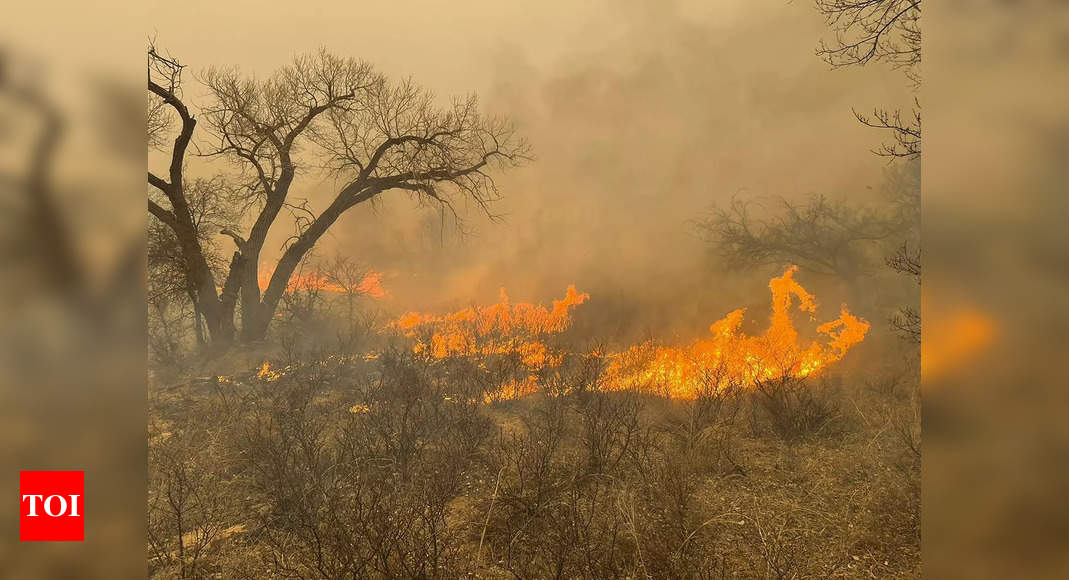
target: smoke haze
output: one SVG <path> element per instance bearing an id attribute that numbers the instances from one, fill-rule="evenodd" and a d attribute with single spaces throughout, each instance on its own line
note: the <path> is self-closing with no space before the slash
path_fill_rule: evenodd
<path id="1" fill-rule="evenodd" d="M 179 8 L 157 7 L 157 42 L 196 71 L 212 65 L 239 65 L 246 71 L 265 76 L 296 54 L 324 47 L 340 55 L 364 58 L 394 79 L 410 76 L 443 99 L 475 91 L 490 113 L 511 117 L 533 145 L 534 161 L 496 177 L 504 198 L 491 208 L 501 219 L 491 222 L 478 208 L 462 207 L 463 235 L 434 208 L 420 207 L 402 193 L 390 192 L 375 204 L 355 207 L 331 230 L 316 251 L 319 257 L 342 253 L 387 273 L 385 284 L 396 309 L 438 310 L 495 300 L 502 286 L 516 299 L 547 303 L 571 283 L 593 294 L 587 317 L 637 333 L 680 329 L 701 332 L 730 307 L 766 305 L 765 283 L 778 268 L 757 272 L 753 278 L 718 275 L 691 222 L 736 195 L 796 197 L 814 192 L 856 198 L 878 182 L 885 162 L 869 153 L 883 136 L 856 123 L 850 110 L 908 103 L 910 96 L 899 73 L 879 67 L 832 71 L 813 53 L 817 40 L 828 33 L 825 25 L 808 4 L 767 3 L 632 2 L 580 5 L 564 2 L 544 4 L 534 13 L 492 3 L 459 6 L 422 2 L 414 18 L 399 27 L 386 9 L 337 7 L 334 16 L 302 27 L 300 14 L 260 14 L 239 5 L 195 2 Z M 332 182 L 308 172 L 294 189 L 321 209 L 334 191 Z M 281 218 L 264 250 L 267 264 L 291 231 Z M 245 20 L 239 30 L 230 31 L 227 22 Z M 828 296 L 833 306 L 844 296 Z"/>

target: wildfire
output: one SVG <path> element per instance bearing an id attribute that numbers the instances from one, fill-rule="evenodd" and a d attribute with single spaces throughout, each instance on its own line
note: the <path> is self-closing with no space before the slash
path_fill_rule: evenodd
<path id="1" fill-rule="evenodd" d="M 437 315 L 409 312 L 390 325 L 407 337 L 414 340 L 414 352 L 438 359 L 455 356 L 518 354 L 523 364 L 531 371 L 560 364 L 560 355 L 551 353 L 542 339 L 546 336 L 564 331 L 571 323 L 570 309 L 583 303 L 589 298 L 588 294 L 578 292 L 574 286 L 569 286 L 563 299 L 553 301 L 552 308 L 529 303 L 511 303 L 504 289 L 501 290 L 499 303 L 485 307 L 470 307 L 451 314 Z"/>
<path id="2" fill-rule="evenodd" d="M 716 390 L 731 384 L 750 386 L 760 380 L 784 376 L 804 377 L 816 374 L 843 357 L 855 345 L 863 341 L 871 325 L 842 306 L 837 319 L 818 325 L 816 332 L 828 338 L 824 342 L 802 341 L 790 315 L 793 306 L 813 316 L 817 308 L 816 300 L 793 278 L 798 267 L 792 266 L 768 283 L 772 294 L 772 312 L 768 329 L 757 337 L 741 332 L 745 309 L 734 310 L 710 326 L 710 337 L 683 347 L 666 346 L 650 341 L 613 354 L 591 353 L 608 362 L 598 386 L 605 390 L 643 389 L 676 398 L 693 398 L 704 390 Z M 443 315 L 409 312 L 388 326 L 413 341 L 413 352 L 430 358 L 469 357 L 482 358 L 497 355 L 518 355 L 526 378 L 511 380 L 485 398 L 489 401 L 517 398 L 537 390 L 540 370 L 560 367 L 567 353 L 549 347 L 543 339 L 570 327 L 572 309 L 584 303 L 590 296 L 569 286 L 563 299 L 553 301 L 552 307 L 527 303 L 512 303 L 503 289 L 499 303 L 484 307 L 474 307 Z"/>
<path id="3" fill-rule="evenodd" d="M 268 382 L 276 381 L 288 372 L 288 371 L 293 369 L 289 367 L 279 370 L 273 369 L 270 363 L 265 361 L 257 370 L 256 378 Z"/>
<path id="4" fill-rule="evenodd" d="M 791 304 L 797 299 L 799 310 L 813 314 L 816 310 L 816 301 L 793 277 L 798 267 L 792 266 L 780 277 L 772 279 L 769 284 L 772 295 L 772 314 L 769 327 L 761 336 L 749 336 L 740 332 L 745 309 L 734 310 L 710 327 L 711 338 L 697 341 L 688 346 L 680 348 L 661 346 L 648 342 L 609 357 L 603 388 L 653 390 L 677 398 L 692 398 L 704 389 L 719 389 L 730 383 L 749 385 L 758 380 L 783 376 L 804 377 L 816 373 L 842 358 L 851 347 L 863 340 L 870 326 L 868 322 L 853 315 L 843 305 L 838 319 L 820 325 L 816 331 L 831 338 L 827 345 L 812 341 L 802 346 L 790 315 Z"/>
<path id="5" fill-rule="evenodd" d="M 287 291 L 292 292 L 298 290 L 319 290 L 332 293 L 362 295 L 377 299 L 385 297 L 387 293 L 382 285 L 383 273 L 370 269 L 361 279 L 353 284 L 341 284 L 331 280 L 327 275 L 316 271 L 300 274 L 294 274 L 290 279 L 287 285 Z M 267 289 L 273 272 L 261 271 L 258 282 L 262 291 Z"/>
<path id="6" fill-rule="evenodd" d="M 508 381 L 501 385 L 496 389 L 486 393 L 483 398 L 483 402 L 488 404 L 499 401 L 514 400 L 535 393 L 538 388 L 538 377 L 535 375 L 529 375 L 522 380 L 513 379 Z"/>
<path id="7" fill-rule="evenodd" d="M 364 276 L 359 284 L 355 287 L 356 293 L 378 299 L 386 296 L 386 292 L 382 285 L 383 272 L 371 271 Z"/>

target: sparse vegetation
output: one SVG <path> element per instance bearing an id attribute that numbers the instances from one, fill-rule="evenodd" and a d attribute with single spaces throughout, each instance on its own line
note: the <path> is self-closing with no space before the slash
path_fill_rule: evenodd
<path id="1" fill-rule="evenodd" d="M 579 356 L 546 373 L 544 390 L 527 397 L 484 404 L 484 394 L 514 379 L 517 366 L 456 357 L 430 361 L 405 350 L 386 350 L 377 358 L 329 356 L 320 360 L 155 388 L 152 395 L 150 511 L 151 569 L 157 577 L 275 577 L 308 578 L 422 577 L 739 578 L 915 577 L 919 564 L 919 461 L 894 409 L 906 395 L 901 379 L 857 388 L 798 380 L 768 381 L 753 389 L 736 386 L 699 393 L 695 400 L 672 400 L 644 392 L 598 392 L 599 364 Z"/>
<path id="2" fill-rule="evenodd" d="M 921 113 L 879 108 L 856 119 L 894 136 L 876 153 L 896 159 L 875 194 L 739 199 L 692 223 L 715 255 L 713 267 L 732 275 L 769 267 L 784 273 L 770 281 L 772 313 L 766 333 L 754 335 L 746 306 L 727 311 L 702 334 L 622 338 L 604 325 L 571 328 L 570 311 L 598 294 L 569 289 L 549 306 L 501 299 L 493 305 L 440 313 L 403 312 L 416 304 L 373 305 L 364 298 L 386 295 L 364 255 L 342 252 L 325 261 L 315 255 L 344 214 L 401 193 L 460 222 L 464 204 L 489 217 L 500 196 L 496 176 L 532 159 L 527 143 L 508 120 L 483 111 L 474 96 L 446 102 L 407 80 L 392 81 L 364 61 L 318 51 L 260 77 L 232 68 L 208 68 L 195 77 L 201 92 L 183 90 L 184 64 L 151 46 L 148 51 L 149 139 L 168 161 L 167 172 L 149 173 L 151 388 L 148 569 L 157 578 L 912 578 L 920 576 L 920 420 L 916 344 L 921 336 L 918 306 Z M 835 68 L 882 61 L 900 69 L 919 87 L 920 2 L 819 0 L 816 5 L 834 31 L 817 53 Z M 818 275 L 863 316 L 835 303 L 839 318 L 817 317 L 817 302 L 793 276 L 798 269 Z M 627 156 L 600 158 L 599 144 L 565 149 L 584 166 L 571 180 L 582 185 Z M 613 182 L 605 206 L 653 201 L 650 186 L 631 175 Z M 866 340 L 873 314 L 889 320 L 868 345 L 891 346 L 841 371 L 847 351 Z M 208 180 L 185 176 L 192 153 L 225 161 L 223 174 Z M 294 229 L 273 255 L 267 237 L 281 215 Z M 672 178 L 656 187 L 686 188 L 685 162 Z M 637 205 L 620 225 L 657 218 Z M 298 196 L 314 177 L 320 206 Z M 904 362 L 887 371 L 871 369 L 905 351 Z M 689 303 L 671 314 L 681 318 L 702 310 Z M 792 317 L 801 311 L 812 325 L 798 329 Z M 587 239 L 561 253 L 583 254 Z M 692 279 L 680 292 L 705 291 Z M 665 246 L 650 246 L 649 254 L 660 260 Z M 545 93 L 574 91 L 571 81 Z M 644 240 L 630 225 L 618 233 Z M 509 257 L 538 265 L 521 252 Z M 471 267 L 466 259 L 442 267 Z"/>

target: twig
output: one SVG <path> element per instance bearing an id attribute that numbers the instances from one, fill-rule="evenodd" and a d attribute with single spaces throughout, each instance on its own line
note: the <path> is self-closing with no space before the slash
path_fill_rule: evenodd
<path id="1" fill-rule="evenodd" d="M 483 547 L 485 536 L 498 491 L 501 478 L 505 467 L 503 466 L 499 471 L 491 499 L 490 505 L 488 509 L 484 525 L 481 532 L 476 561 L 481 564 L 481 552 Z"/>

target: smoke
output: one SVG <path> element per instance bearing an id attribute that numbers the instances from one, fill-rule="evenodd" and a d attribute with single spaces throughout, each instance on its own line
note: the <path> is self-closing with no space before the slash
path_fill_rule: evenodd
<path id="1" fill-rule="evenodd" d="M 753 289 L 767 274 L 720 276 L 711 271 L 702 246 L 688 231 L 687 222 L 737 192 L 758 196 L 824 192 L 853 197 L 878 180 L 881 162 L 867 153 L 882 137 L 856 124 L 848 110 L 909 104 L 899 75 L 878 66 L 830 72 L 813 54 L 814 42 L 828 31 L 806 2 L 574 2 L 508 3 L 491 0 L 406 2 L 403 17 L 395 4 L 344 3 L 319 11 L 297 2 L 256 9 L 245 3 L 194 0 L 151 6 L 151 19 L 127 5 L 20 3 L 9 6 L 0 57 L 0 162 L 5 208 L 3 384 L 5 464 L 14 469 L 84 469 L 93 511 L 85 545 L 26 544 L 3 553 L 9 576 L 128 578 L 144 569 L 144 342 L 139 264 L 125 263 L 144 246 L 144 167 L 128 154 L 143 151 L 143 97 L 143 38 L 148 32 L 194 68 L 238 64 L 262 75 L 298 53 L 324 46 L 339 54 L 363 57 L 394 77 L 412 77 L 444 95 L 476 91 L 490 110 L 516 118 L 539 156 L 527 168 L 502 176 L 501 223 L 466 211 L 468 237 L 397 195 L 376 208 L 360 207 L 337 226 L 320 253 L 345 252 L 388 273 L 384 281 L 400 308 L 430 309 L 444 303 L 490 302 L 502 285 L 517 299 L 544 301 L 574 282 L 603 313 L 600 323 L 633 329 L 674 321 L 709 320 L 767 294 Z M 951 2 L 925 14 L 926 50 L 934 49 L 925 106 L 930 118 L 926 162 L 926 264 L 938 277 L 926 279 L 926 314 L 971 303 L 995 320 L 998 356 L 985 356 L 926 391 L 925 560 L 940 577 L 1050 575 L 1064 571 L 1064 509 L 1066 429 L 1060 413 L 1064 374 L 1057 363 L 1066 330 L 1057 315 L 1065 309 L 1065 189 L 1065 10 L 1040 1 L 1026 6 Z M 48 109 L 61 121 L 62 152 L 36 174 L 45 178 L 69 244 L 43 240 L 26 217 L 38 186 L 28 180 Z M 81 283 L 57 274 L 59 249 L 74 247 L 85 266 Z M 9 506 L 6 537 L 16 529 Z M 290 231 L 280 223 L 275 247 Z"/>
<path id="2" fill-rule="evenodd" d="M 908 102 L 908 93 L 898 73 L 881 69 L 830 71 L 812 52 L 827 28 L 809 6 L 784 4 L 707 7 L 700 3 L 624 2 L 611 11 L 574 15 L 561 6 L 560 19 L 576 19 L 573 33 L 552 38 L 512 40 L 503 37 L 477 43 L 491 48 L 473 57 L 491 74 L 472 78 L 467 88 L 478 91 L 490 113 L 512 117 L 532 143 L 536 160 L 497 179 L 505 198 L 493 207 L 501 221 L 491 221 L 474 207 L 463 213 L 465 235 L 431 209 L 420 209 L 402 194 L 385 198 L 375 211 L 362 206 L 343 219 L 320 251 L 348 253 L 390 273 L 385 282 L 403 309 L 440 310 L 494 301 L 501 286 L 518 300 L 545 301 L 572 283 L 593 296 L 575 323 L 632 339 L 648 334 L 705 334 L 708 324 L 737 306 L 755 306 L 754 312 L 765 312 L 765 284 L 779 267 L 750 273 L 718 272 L 706 244 L 697 236 L 692 222 L 735 195 L 751 197 L 822 193 L 856 199 L 880 181 L 884 161 L 868 153 L 883 137 L 857 124 L 850 109 Z M 845 296 L 828 296 L 833 308 Z"/>

